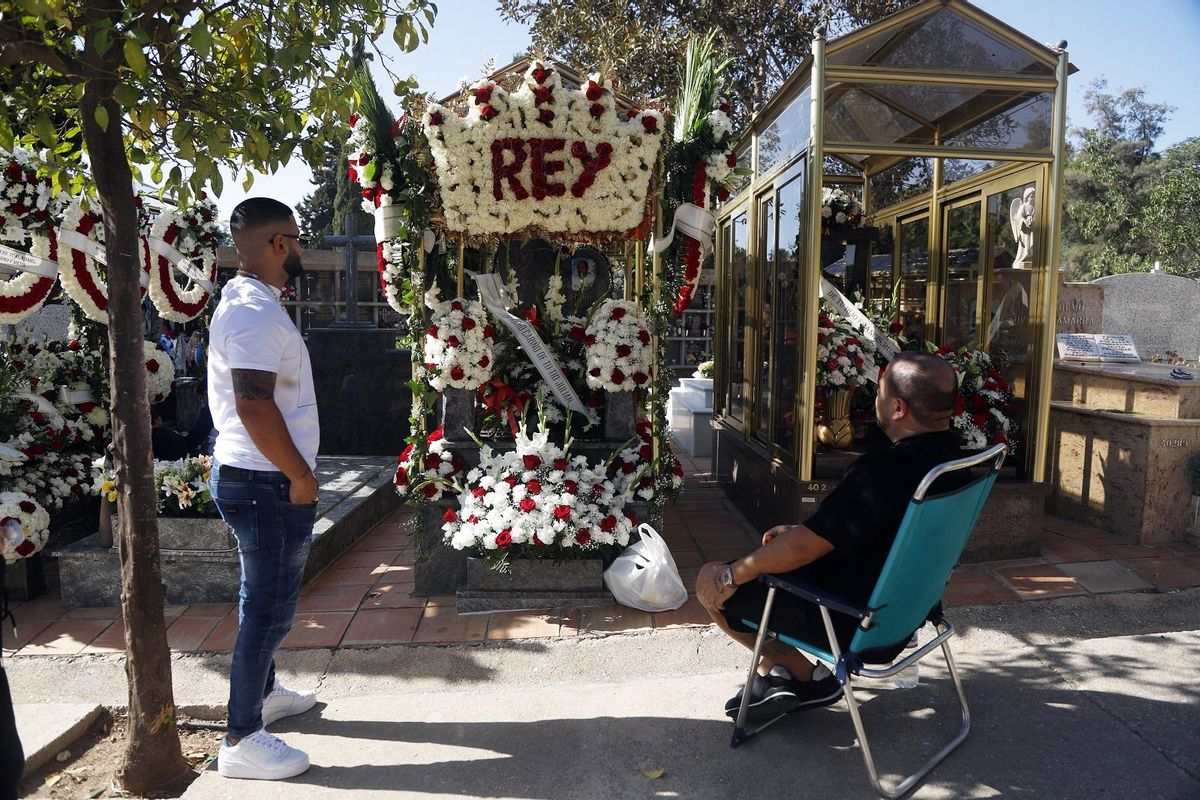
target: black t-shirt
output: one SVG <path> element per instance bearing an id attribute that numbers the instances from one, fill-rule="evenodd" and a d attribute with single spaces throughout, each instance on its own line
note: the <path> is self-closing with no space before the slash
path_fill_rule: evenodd
<path id="1" fill-rule="evenodd" d="M 853 463 L 842 480 L 805 523 L 808 528 L 832 544 L 834 551 L 790 573 L 798 578 L 852 602 L 866 604 L 879 577 L 912 496 L 920 482 L 929 471 L 940 464 L 963 456 L 956 436 L 949 431 L 906 437 L 885 450 L 866 454 Z M 960 470 L 940 478 L 930 494 L 943 493 L 960 488 L 972 480 L 968 470 Z"/>
<path id="2" fill-rule="evenodd" d="M 184 458 L 189 454 L 185 438 L 177 432 L 166 427 L 156 427 L 151 430 L 153 458 L 157 460 L 174 461 Z"/>

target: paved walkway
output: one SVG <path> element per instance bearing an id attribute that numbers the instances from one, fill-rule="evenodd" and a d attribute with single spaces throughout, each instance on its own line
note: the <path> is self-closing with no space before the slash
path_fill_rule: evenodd
<path id="1" fill-rule="evenodd" d="M 414 553 L 408 511 L 400 510 L 374 528 L 349 551 L 305 587 L 293 630 L 282 646 L 291 649 L 408 644 L 476 642 L 485 640 L 567 638 L 590 633 L 653 630 L 708 623 L 708 618 L 693 598 L 677 612 L 650 614 L 615 605 L 562 614 L 528 612 L 457 615 L 453 597 L 412 597 Z M 1047 516 L 1044 526 L 1041 558 L 964 565 L 955 571 L 944 598 L 949 607 L 1029 602 L 1067 596 L 1129 592 L 1155 592 L 1200 586 L 1200 549 L 1187 543 L 1155 548 L 1128 544 L 1105 532 Z M 701 563 L 738 557 L 758 544 L 759 535 L 726 499 L 712 478 L 708 461 L 684 458 L 686 493 L 665 513 L 664 534 L 689 587 Z M 4 656 L 45 656 L 123 652 L 125 644 L 119 608 L 64 609 L 55 597 L 47 596 L 15 606 L 19 634 L 5 621 Z M 234 603 L 167 607 L 169 644 L 176 652 L 230 652 L 236 636 L 237 620 Z"/>

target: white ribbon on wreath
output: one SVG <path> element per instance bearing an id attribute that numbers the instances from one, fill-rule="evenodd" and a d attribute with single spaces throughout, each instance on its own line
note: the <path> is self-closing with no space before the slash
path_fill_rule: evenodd
<path id="1" fill-rule="evenodd" d="M 12 275 L 5 277 L 0 273 L 0 299 L 5 300 L 5 307 L 16 306 L 6 311 L 0 311 L 0 324 L 16 324 L 41 307 L 52 290 L 59 265 L 49 257 L 55 254 L 55 244 L 52 231 L 47 235 L 29 234 L 30 252 L 25 252 L 0 243 L 0 272 L 13 271 Z M 0 231 L 0 241 L 8 241 L 19 244 L 27 238 L 22 228 L 10 229 Z"/>
<path id="2" fill-rule="evenodd" d="M 159 215 L 154 222 L 147 247 L 154 256 L 151 266 L 149 291 L 151 298 L 162 317 L 175 322 L 186 322 L 199 315 L 215 291 L 216 257 L 212 248 L 200 248 L 198 256 L 201 266 L 197 268 L 196 259 L 182 253 L 173 245 L 178 239 L 183 221 L 177 214 L 168 211 Z M 173 278 L 175 270 L 190 280 L 188 286 L 182 285 Z M 175 235 L 171 242 L 165 241 L 174 225 Z"/>
<path id="3" fill-rule="evenodd" d="M 80 307 L 88 318 L 103 324 L 108 323 L 108 289 L 106 281 L 99 276 L 97 265 L 106 263 L 106 252 L 104 246 L 90 236 L 78 232 L 85 214 L 79 202 L 75 200 L 66 210 L 62 224 L 57 234 L 58 246 L 59 280 L 64 290 Z M 146 237 L 142 236 L 138 239 L 143 251 L 141 281 L 143 297 L 149 286 L 149 249 Z M 102 230 L 102 221 L 97 217 L 90 231 Z M 94 288 L 88 289 L 84 284 L 85 279 Z"/>
<path id="4" fill-rule="evenodd" d="M 662 253 L 672 245 L 676 231 L 698 241 L 701 247 L 701 265 L 713 251 L 713 236 L 716 226 L 716 220 L 712 212 L 690 203 L 683 203 L 676 210 L 670 230 L 660 239 L 652 237 L 649 246 L 651 254 Z"/>

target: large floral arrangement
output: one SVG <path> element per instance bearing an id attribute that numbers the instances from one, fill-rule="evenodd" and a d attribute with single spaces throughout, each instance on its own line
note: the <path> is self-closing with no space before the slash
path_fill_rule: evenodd
<path id="1" fill-rule="evenodd" d="M 625 546 L 636 523 L 625 511 L 627 498 L 607 476 L 603 465 L 591 465 L 586 456 L 570 456 L 570 439 L 561 447 L 551 442 L 547 432 L 533 433 L 524 425 L 516 438 L 514 450 L 499 452 L 482 445 L 480 466 L 467 472 L 466 484 L 458 487 L 458 509 L 446 509 L 443 528 L 445 543 L 456 549 L 474 549 L 502 568 L 508 557 L 517 553 L 526 557 L 561 557 L 571 552 L 594 551 L 605 545 Z"/>
<path id="2" fill-rule="evenodd" d="M 565 87 L 553 66 L 535 61 L 530 65 L 519 88 L 511 94 L 487 78 L 470 86 L 465 117 L 438 103 L 429 104 L 422 116 L 422 127 L 431 148 L 447 229 L 470 236 L 567 234 L 573 238 L 630 236 L 643 227 L 664 133 L 662 113 L 653 109 L 624 111 L 618 107 L 612 82 L 596 74 L 577 90 Z"/>
<path id="3" fill-rule="evenodd" d="M 980 449 L 998 443 L 1008 444 L 1011 452 L 1014 446 L 1015 423 L 1011 418 L 1013 396 L 1006 381 L 987 353 L 981 349 L 963 348 L 957 350 L 942 348 L 933 350 L 954 368 L 958 379 L 959 391 L 952 426 L 961 439 L 965 448 Z"/>
<path id="4" fill-rule="evenodd" d="M 456 298 L 449 301 L 439 301 L 436 286 L 426 294 L 426 304 L 432 310 L 430 326 L 426 330 L 424 353 L 430 384 L 439 391 L 449 388 L 476 390 L 490 379 L 492 372 L 494 329 L 488 321 L 482 302 Z"/>
<path id="5" fill-rule="evenodd" d="M 216 250 L 220 237 L 216 205 L 202 194 L 195 207 L 160 213 L 154 221 L 150 238 L 159 240 L 172 247 L 189 260 L 194 274 L 201 277 L 208 283 L 208 287 L 194 278 L 189 279 L 190 286 L 178 281 L 175 274 L 176 268 L 168 257 L 158 254 L 154 257 L 150 274 L 149 295 L 162 317 L 175 322 L 187 322 L 199 315 L 207 305 L 216 279 Z"/>
<path id="6" fill-rule="evenodd" d="M 585 331 L 587 382 L 589 387 L 613 392 L 634 390 L 646 384 L 652 371 L 652 354 L 649 324 L 637 303 L 629 301 L 605 300 L 594 313 Z"/>
<path id="7" fill-rule="evenodd" d="M 877 360 L 877 350 L 873 339 L 854 328 L 848 321 L 836 313 L 827 310 L 820 313 L 817 340 L 818 386 L 832 388 L 853 388 L 865 385 L 877 378 L 880 367 Z"/>
<path id="8" fill-rule="evenodd" d="M 822 235 L 828 235 L 835 227 L 861 227 L 863 223 L 863 210 L 861 204 L 854 198 L 842 189 L 825 187 L 822 191 Z"/>
<path id="9" fill-rule="evenodd" d="M 170 356 L 155 343 L 147 341 L 143 343 L 146 373 L 146 381 L 147 391 L 151 404 L 162 402 L 170 395 L 175 377 L 175 368 Z"/>
<path id="10" fill-rule="evenodd" d="M 6 546 L 3 551 L 6 562 L 12 563 L 21 558 L 29 557 L 42 549 L 47 542 L 49 530 L 49 513 L 29 495 L 24 492 L 0 492 L 0 536 L 4 537 Z"/>
<path id="11" fill-rule="evenodd" d="M 210 483 L 212 460 L 209 455 L 187 457 L 173 461 L 154 461 L 153 478 L 157 503 L 157 513 L 161 516 L 175 517 L 182 516 L 212 516 L 217 514 L 217 508 L 211 493 Z M 92 491 L 112 503 L 117 501 L 118 486 L 114 470 L 110 463 L 100 462 L 92 486 Z"/>
<path id="12" fill-rule="evenodd" d="M 59 280 L 65 292 L 80 308 L 88 319 L 105 325 L 108 320 L 108 288 L 103 273 L 104 227 L 102 218 L 95 210 L 85 210 L 77 198 L 65 211 L 60 231 L 57 255 L 60 269 Z M 144 232 L 140 240 L 142 266 L 144 271 L 142 291 L 143 297 L 149 285 L 150 253 L 148 239 Z M 69 243 L 64 239 L 68 235 L 80 237 L 78 244 Z"/>
<path id="13" fill-rule="evenodd" d="M 418 447 L 416 443 L 409 443 L 399 456 L 393 482 L 399 495 L 404 498 L 411 493 L 430 502 L 435 502 L 441 499 L 463 469 L 464 462 L 461 456 L 452 452 L 444 438 L 444 428 L 440 426 L 426 437 L 423 447 Z"/>
<path id="14" fill-rule="evenodd" d="M 37 166 L 30 152 L 17 147 L 7 161 L 0 159 L 3 168 L 0 172 L 0 245 L 12 247 L 43 261 L 55 262 L 57 258 L 57 243 L 54 233 L 53 219 L 61 212 L 61 200 L 53 193 L 50 182 L 37 174 Z M 32 271 L 18 271 L 9 275 L 0 275 L 0 324 L 15 324 L 40 307 L 53 289 L 55 279 L 53 274 L 47 275 Z"/>

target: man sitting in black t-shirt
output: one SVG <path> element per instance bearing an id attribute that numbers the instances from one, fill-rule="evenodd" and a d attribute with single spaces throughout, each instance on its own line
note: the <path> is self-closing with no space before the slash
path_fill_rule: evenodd
<path id="1" fill-rule="evenodd" d="M 763 535 L 763 546 L 730 564 L 711 562 L 702 566 L 697 579 L 697 597 L 719 627 L 737 641 L 752 649 L 757 633 L 741 620 L 761 620 L 768 587 L 756 579 L 763 574 L 786 574 L 852 602 L 866 606 L 913 494 L 927 472 L 940 464 L 961 457 L 958 439 L 949 429 L 957 394 L 956 374 L 946 361 L 930 353 L 901 353 L 882 372 L 875 406 L 878 425 L 894 444 L 886 450 L 869 453 L 854 461 L 842 480 L 804 524 L 776 526 Z M 753 720 L 772 718 L 780 713 L 831 704 L 839 699 L 843 690 L 825 665 L 815 666 L 796 649 L 768 640 L 753 684 L 749 711 Z M 779 633 L 826 648 L 828 642 L 818 606 L 786 592 L 776 593 L 770 628 Z M 858 623 L 847 615 L 831 612 L 840 647 L 847 648 Z M 938 481 L 935 492 L 951 491 L 970 481 L 965 472 L 955 472 Z M 889 663 L 907 642 L 902 640 L 891 647 L 868 654 L 871 663 Z M 736 716 L 741 702 L 741 692 L 725 704 L 728 715 Z"/>

